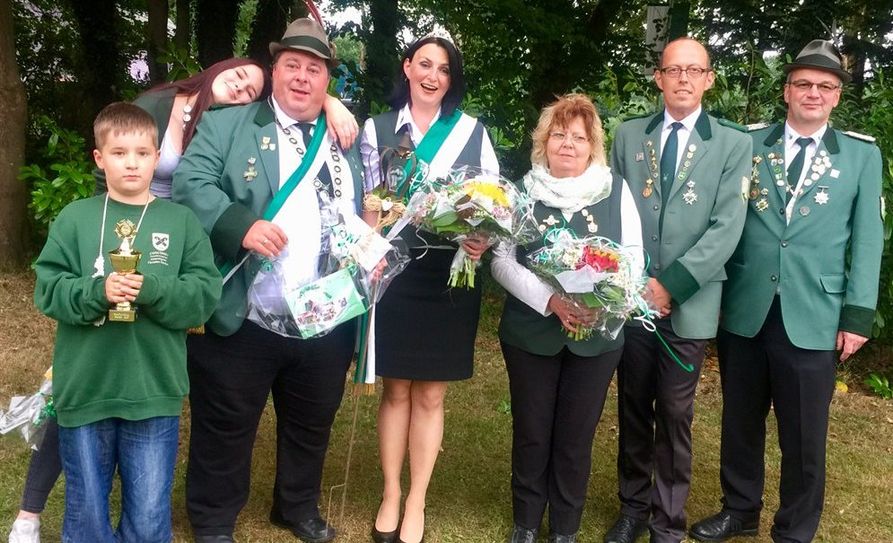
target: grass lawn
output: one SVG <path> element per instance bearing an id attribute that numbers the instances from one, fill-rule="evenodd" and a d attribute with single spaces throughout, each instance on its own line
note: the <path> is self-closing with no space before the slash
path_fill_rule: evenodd
<path id="1" fill-rule="evenodd" d="M 500 295 L 488 292 L 478 337 L 475 378 L 451 386 L 447 395 L 445 440 L 428 496 L 426 542 L 504 542 L 511 524 L 510 473 L 511 420 L 506 377 L 495 331 L 501 309 Z M 866 367 L 889 366 L 890 349 L 876 347 L 841 372 L 841 378 L 850 385 L 851 392 L 837 394 L 832 404 L 825 511 L 816 540 L 826 542 L 892 542 L 893 534 L 893 403 L 865 395 L 860 383 Z M 378 469 L 375 418 L 378 398 L 345 396 L 333 433 L 324 476 L 322 512 L 339 528 L 339 542 L 366 542 L 378 501 L 381 481 Z M 11 395 L 34 392 L 51 360 L 54 324 L 36 312 L 31 301 L 33 278 L 29 273 L 0 275 L 0 401 L 5 405 Z M 721 400 L 716 362 L 709 357 L 699 385 L 694 426 L 694 472 L 692 490 L 687 509 L 690 522 L 715 511 L 719 504 L 718 466 Z M 612 386 L 595 441 L 592 473 L 580 542 L 599 542 L 617 512 L 615 455 L 617 443 L 616 389 Z M 241 515 L 235 536 L 239 542 L 297 541 L 290 533 L 272 527 L 267 520 L 273 483 L 275 455 L 274 414 L 269 408 L 263 417 L 255 449 L 252 494 Z M 9 436 L 0 441 L 0 539 L 5 538 L 17 510 L 30 455 L 21 439 Z M 774 421 L 770 420 L 765 507 L 759 538 L 742 541 L 767 542 L 771 518 L 777 504 L 779 460 Z M 188 416 L 184 416 L 174 495 L 175 541 L 191 541 L 184 501 L 185 452 L 189 437 Z M 42 542 L 58 542 L 63 511 L 63 492 L 61 483 L 53 493 L 43 517 Z M 355 405 L 358 409 L 353 456 L 345 504 L 342 513 L 342 487 Z"/>

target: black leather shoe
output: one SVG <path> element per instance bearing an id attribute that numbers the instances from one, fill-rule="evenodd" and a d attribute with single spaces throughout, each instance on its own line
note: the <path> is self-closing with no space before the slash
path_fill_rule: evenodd
<path id="1" fill-rule="evenodd" d="M 299 522 L 291 527 L 292 532 L 302 541 L 306 543 L 326 543 L 336 538 L 336 530 L 323 519 L 318 516 Z"/>
<path id="2" fill-rule="evenodd" d="M 195 535 L 194 540 L 195 543 L 234 543 L 233 536 L 221 534 L 216 535 Z"/>
<path id="3" fill-rule="evenodd" d="M 577 539 L 577 534 L 568 535 L 564 535 L 555 533 L 551 533 L 549 537 L 549 543 L 576 543 Z"/>
<path id="4" fill-rule="evenodd" d="M 371 533 L 372 541 L 375 543 L 396 543 L 398 536 L 398 530 L 394 530 L 389 532 L 382 532 L 376 529 L 373 523 L 373 527 Z"/>
<path id="5" fill-rule="evenodd" d="M 758 532 L 759 517 L 744 519 L 737 518 L 727 511 L 721 511 L 714 515 L 706 518 L 694 524 L 689 531 L 690 536 L 697 541 L 708 542 L 721 542 L 737 536 L 756 536 Z"/>
<path id="6" fill-rule="evenodd" d="M 515 524 L 509 539 L 509 543 L 535 543 L 538 535 L 538 530 L 525 528 Z"/>
<path id="7" fill-rule="evenodd" d="M 336 529 L 319 516 L 303 520 L 295 524 L 291 524 L 277 511 L 271 511 L 269 519 L 273 525 L 290 530 L 297 538 L 306 543 L 326 543 L 332 541 L 336 536 Z"/>
<path id="8" fill-rule="evenodd" d="M 604 537 L 604 543 L 633 543 L 642 535 L 647 531 L 647 522 L 636 519 L 627 515 L 621 515 Z"/>

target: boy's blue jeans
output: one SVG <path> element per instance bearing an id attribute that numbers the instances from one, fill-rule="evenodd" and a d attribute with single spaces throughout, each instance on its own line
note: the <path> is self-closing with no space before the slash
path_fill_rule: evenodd
<path id="1" fill-rule="evenodd" d="M 139 421 L 130 421 L 116 418 L 106 419 L 79 427 L 59 429 L 60 451 L 66 480 L 65 495 L 65 509 L 62 536 L 63 543 L 113 543 L 117 542 L 168 543 L 172 538 L 171 515 L 171 494 L 178 439 L 179 417 L 157 417 Z M 109 497 L 116 466 L 121 478 L 121 516 L 117 531 L 113 532 L 110 520 Z"/>

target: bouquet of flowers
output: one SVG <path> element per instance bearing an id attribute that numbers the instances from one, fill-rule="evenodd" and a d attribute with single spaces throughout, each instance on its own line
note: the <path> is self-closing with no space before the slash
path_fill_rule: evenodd
<path id="1" fill-rule="evenodd" d="M 639 261 L 632 252 L 640 248 L 628 248 L 602 237 L 575 238 L 572 234 L 562 230 L 553 242 L 529 254 L 528 258 L 531 270 L 550 284 L 574 304 L 592 310 L 596 317 L 591 323 L 579 327 L 570 337 L 578 341 L 589 339 L 595 331 L 610 339 L 616 338 L 626 320 L 638 313 L 650 313 L 642 295 L 646 281 Z"/>
<path id="2" fill-rule="evenodd" d="M 501 240 L 525 243 L 533 240 L 539 235 L 532 211 L 533 203 L 509 181 L 498 176 L 479 173 L 466 168 L 451 172 L 446 180 L 426 181 L 416 190 L 408 203 L 405 216 L 411 222 L 421 229 L 460 243 L 470 237 L 485 238 L 492 242 Z M 452 263 L 448 284 L 452 287 L 474 288 L 476 264 L 460 246 Z"/>
<path id="3" fill-rule="evenodd" d="M 42 384 L 37 392 L 29 396 L 15 396 L 11 398 L 8 411 L 0 411 L 0 434 L 4 435 L 16 429 L 35 451 L 41 442 L 45 428 L 45 423 L 48 418 L 56 416 L 52 394 L 52 367 L 44 375 Z"/>
<path id="4" fill-rule="evenodd" d="M 374 301 L 379 300 L 392 279 L 404 269 L 409 260 L 405 249 L 384 239 L 351 211 L 342 211 L 337 204 L 321 194 L 320 213 L 322 226 L 318 278 L 309 282 L 300 280 L 286 262 L 287 250 L 277 259 L 256 258 L 253 264 L 259 268 L 248 294 L 248 319 L 267 329 L 287 337 L 311 338 L 324 335 L 340 324 L 366 312 Z"/>

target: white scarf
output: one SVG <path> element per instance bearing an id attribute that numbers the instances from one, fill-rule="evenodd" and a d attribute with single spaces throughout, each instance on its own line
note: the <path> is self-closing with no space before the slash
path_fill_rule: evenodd
<path id="1" fill-rule="evenodd" d="M 532 169 L 524 176 L 522 182 L 527 192 L 532 199 L 540 201 L 545 205 L 559 209 L 564 215 L 569 216 L 608 197 L 611 193 L 613 178 L 610 168 L 602 165 L 592 164 L 580 176 L 559 178 L 553 177 L 545 167 L 540 165 L 533 165 Z"/>

